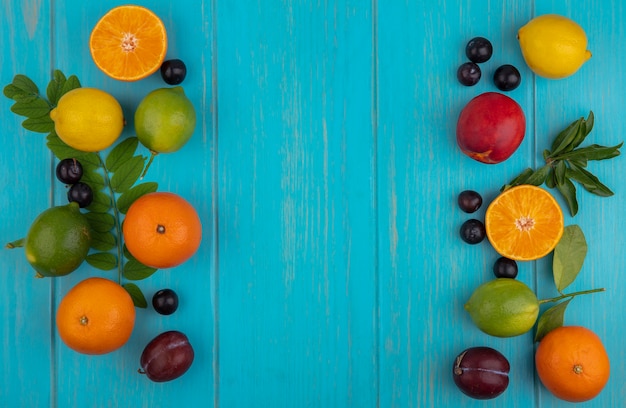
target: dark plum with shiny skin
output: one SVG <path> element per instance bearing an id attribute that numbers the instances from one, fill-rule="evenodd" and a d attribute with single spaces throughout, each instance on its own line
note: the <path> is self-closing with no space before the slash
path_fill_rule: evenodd
<path id="1" fill-rule="evenodd" d="M 482 221 L 475 219 L 469 219 L 463 223 L 460 229 L 460 234 L 463 241 L 469 244 L 477 244 L 483 241 L 486 235 L 485 227 Z"/>
<path id="2" fill-rule="evenodd" d="M 499 90 L 504 91 L 511 91 L 515 89 L 520 85 L 521 81 L 521 75 L 518 69 L 512 65 L 506 64 L 499 67 L 495 70 L 493 80 L 495 85 Z"/>
<path id="3" fill-rule="evenodd" d="M 186 66 L 182 60 L 178 59 L 173 59 L 163 62 L 160 68 L 160 72 L 163 79 L 167 84 L 172 85 L 177 85 L 183 82 L 186 76 L 187 71 Z"/>
<path id="4" fill-rule="evenodd" d="M 172 330 L 160 334 L 150 341 L 144 349 L 140 358 L 140 362 L 141 368 L 139 372 L 146 375 L 149 379 L 155 382 L 165 382 L 173 380 L 183 375 L 191 367 L 194 357 L 194 351 L 186 335 L 178 331 Z"/>
<path id="5" fill-rule="evenodd" d="M 67 158 L 62 160 L 57 164 L 56 169 L 56 176 L 58 180 L 64 183 L 69 184 L 73 184 L 78 182 L 82 178 L 83 172 L 83 168 L 80 162 L 73 158 Z"/>
<path id="6" fill-rule="evenodd" d="M 467 43 L 466 48 L 466 55 L 471 62 L 478 63 L 482 63 L 488 61 L 491 57 L 493 53 L 493 47 L 490 41 L 483 37 L 474 37 Z"/>
<path id="7" fill-rule="evenodd" d="M 505 257 L 499 257 L 495 262 L 493 268 L 494 275 L 498 278 L 505 278 L 516 279 L 518 272 L 518 266 L 515 260 L 510 259 Z"/>
<path id="8" fill-rule="evenodd" d="M 465 190 L 458 194 L 458 202 L 459 208 L 463 211 L 467 213 L 473 213 L 477 211 L 481 206 L 483 201 L 481 196 L 478 192 L 471 190 Z"/>
<path id="9" fill-rule="evenodd" d="M 88 184 L 82 182 L 78 182 L 73 184 L 68 191 L 67 196 L 69 202 L 78 202 L 80 209 L 88 206 L 92 203 L 93 199 L 93 192 L 91 188 Z"/>
<path id="10" fill-rule="evenodd" d="M 510 365 L 506 357 L 493 348 L 481 346 L 483 347 L 472 347 L 467 349 L 462 352 L 455 358 L 452 369 L 453 380 L 457 386 L 462 392 L 470 397 L 483 400 L 488 399 L 492 399 L 502 394 L 507 388 L 509 384 L 509 379 Z"/>
<path id="11" fill-rule="evenodd" d="M 459 82 L 463 85 L 468 86 L 472 86 L 478 83 L 482 75 L 480 67 L 476 63 L 470 62 L 466 62 L 459 66 L 457 70 L 457 78 Z"/>
<path id="12" fill-rule="evenodd" d="M 152 298 L 152 304 L 154 309 L 160 314 L 165 315 L 169 315 L 173 313 L 177 310 L 179 302 L 176 292 L 171 289 L 161 289 L 154 294 Z"/>

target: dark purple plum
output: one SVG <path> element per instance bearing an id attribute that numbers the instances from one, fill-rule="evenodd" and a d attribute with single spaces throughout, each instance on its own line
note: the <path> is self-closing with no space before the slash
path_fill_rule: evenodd
<path id="1" fill-rule="evenodd" d="M 471 62 L 478 63 L 482 63 L 487 61 L 491 58 L 493 51 L 493 47 L 490 41 L 483 37 L 474 37 L 467 43 L 466 48 L 466 55 Z"/>
<path id="2" fill-rule="evenodd" d="M 154 294 L 152 298 L 152 304 L 154 309 L 160 314 L 165 315 L 169 315 L 173 313 L 177 310 L 179 301 L 176 292 L 171 289 L 161 289 Z"/>
<path id="3" fill-rule="evenodd" d="M 92 203 L 93 199 L 93 192 L 90 186 L 83 182 L 78 182 L 73 184 L 68 191 L 67 196 L 69 202 L 78 202 L 80 209 L 88 206 Z"/>
<path id="4" fill-rule="evenodd" d="M 475 219 L 469 219 L 462 224 L 460 230 L 460 235 L 463 241 L 469 244 L 477 244 L 483 241 L 486 235 L 485 227 L 482 221 Z"/>
<path id="5" fill-rule="evenodd" d="M 518 272 L 518 268 L 517 264 L 514 260 L 504 257 L 500 257 L 495 261 L 493 269 L 494 275 L 498 278 L 507 278 L 516 279 Z"/>
<path id="6" fill-rule="evenodd" d="M 498 351 L 492 348 L 483 346 L 469 348 L 460 353 L 455 359 L 453 364 L 452 373 L 454 382 L 462 392 L 470 397 L 483 400 L 495 398 L 504 392 L 508 386 L 509 380 L 510 365 L 507 359 Z"/>
<path id="7" fill-rule="evenodd" d="M 476 63 L 472 62 L 465 62 L 458 67 L 457 72 L 457 78 L 459 82 L 463 85 L 468 86 L 472 86 L 478 83 L 482 75 L 481 69 Z"/>
<path id="8" fill-rule="evenodd" d="M 150 341 L 144 349 L 140 358 L 140 362 L 141 368 L 139 372 L 146 375 L 151 380 L 155 382 L 164 382 L 173 380 L 183 375 L 190 367 L 194 358 L 194 351 L 186 335 L 178 331 L 168 331 L 160 334 Z"/>
<path id="9" fill-rule="evenodd" d="M 481 195 L 475 191 L 471 190 L 465 190 L 458 194 L 458 202 L 459 208 L 463 211 L 467 213 L 472 213 L 477 211 L 481 206 L 483 201 Z"/>
<path id="10" fill-rule="evenodd" d="M 56 176 L 58 180 L 64 183 L 69 184 L 73 184 L 79 181 L 83 174 L 83 168 L 80 162 L 73 158 L 67 158 L 62 160 L 57 164 L 56 169 Z"/>

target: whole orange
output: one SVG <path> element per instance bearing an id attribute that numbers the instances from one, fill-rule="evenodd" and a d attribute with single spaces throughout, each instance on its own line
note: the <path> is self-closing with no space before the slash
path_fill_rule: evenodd
<path id="1" fill-rule="evenodd" d="M 166 192 L 156 192 L 143 195 L 130 205 L 123 223 L 123 237 L 127 248 L 131 255 L 145 265 L 155 268 L 167 268 L 176 266 L 186 261 L 196 252 L 200 245 L 202 234 L 202 228 L 200 219 L 194 207 L 187 201 L 174 193 Z"/>
<path id="2" fill-rule="evenodd" d="M 610 373 L 610 362 L 606 351 L 600 338 L 593 332 L 586 328 L 578 326 L 562 326 L 549 332 L 540 342 L 535 355 L 536 370 L 543 385 L 558 398 L 571 402 L 581 402 L 589 400 L 597 396 L 607 383 Z"/>
<path id="3" fill-rule="evenodd" d="M 135 308 L 131 297 L 125 289 L 117 283 L 107 279 L 96 277 L 84 279 L 76 285 L 63 297 L 58 307 L 56 315 L 56 325 L 60 337 L 67 346 L 78 352 L 86 354 L 103 354 L 111 352 L 123 346 L 131 336 L 135 320 Z"/>

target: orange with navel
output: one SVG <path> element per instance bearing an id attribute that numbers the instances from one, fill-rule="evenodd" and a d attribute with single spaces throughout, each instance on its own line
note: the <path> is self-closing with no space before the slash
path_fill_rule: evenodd
<path id="1" fill-rule="evenodd" d="M 155 268 L 167 268 L 176 266 L 188 260 L 198 249 L 201 241 L 202 233 L 201 221 L 194 207 L 187 201 L 174 193 L 166 192 L 154 192 L 143 195 L 139 198 L 129 207 L 123 223 L 123 237 L 127 248 L 131 255 L 145 265 Z"/>
<path id="2" fill-rule="evenodd" d="M 125 289 L 117 283 L 108 279 L 93 277 L 84 280 L 75 285 L 63 298 L 58 307 L 56 315 L 56 325 L 60 337 L 67 346 L 80 353 L 95 355 L 109 353 L 123 346 L 131 336 L 135 320 L 135 308 L 131 297 Z"/>
<path id="3" fill-rule="evenodd" d="M 541 340 L 535 354 L 536 369 L 539 377 L 544 386 L 558 398 L 571 402 L 583 402 L 594 398 L 600 393 L 608 381 L 610 374 L 610 362 L 606 351 L 601 340 L 592 330 L 579 326 L 563 326 L 552 330 Z"/>
<path id="4" fill-rule="evenodd" d="M 147 77 L 159 69 L 165 57 L 167 49 L 167 35 L 165 27 L 160 18 L 152 11 L 144 7 L 136 5 L 123 5 L 114 8 L 107 12 L 97 23 L 91 33 L 89 44 L 91 54 L 95 63 L 104 73 L 113 78 L 124 81 L 135 81 Z"/>
<path id="5" fill-rule="evenodd" d="M 507 258 L 520 261 L 525 261 L 538 259 L 547 255 L 555 248 L 562 236 L 564 229 L 564 220 L 562 211 L 558 203 L 551 194 L 542 188 L 531 185 L 522 185 L 508 188 L 492 201 L 486 211 L 485 218 L 485 228 L 488 239 L 496 251 L 501 255 Z"/>

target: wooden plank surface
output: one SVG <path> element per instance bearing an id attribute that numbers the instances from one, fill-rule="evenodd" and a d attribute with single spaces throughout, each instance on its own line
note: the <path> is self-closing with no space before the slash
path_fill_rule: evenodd
<path id="1" fill-rule="evenodd" d="M 86 265 L 65 278 L 35 279 L 20 250 L 4 250 L 0 262 L 5 275 L 0 290 L 2 380 L 0 399 L 7 407 L 221 406 L 226 407 L 569 407 L 547 392 L 535 377 L 533 333 L 505 340 L 487 336 L 474 327 L 462 306 L 476 286 L 489 279 L 496 254 L 487 243 L 471 247 L 460 240 L 457 229 L 468 216 L 456 207 L 456 194 L 467 188 L 479 191 L 488 202 L 502 185 L 527 167 L 538 165 L 556 132 L 593 109 L 596 119 L 591 142 L 610 146 L 624 140 L 624 23 L 626 9 L 620 0 L 595 0 L 591 2 L 521 0 L 420 2 L 340 0 L 332 1 L 213 1 L 142 2 L 163 18 L 169 37 L 168 58 L 183 58 L 189 69 L 183 86 L 200 115 L 192 141 L 177 153 L 158 155 L 146 179 L 188 199 L 200 212 L 204 232 L 201 248 L 188 263 L 137 282 L 147 297 L 165 286 L 177 290 L 181 300 L 179 311 L 165 318 L 150 308 L 138 310 L 136 326 L 128 344 L 107 356 L 83 356 L 66 347 L 55 332 L 54 315 L 59 301 L 72 286 L 88 276 L 108 276 Z M 151 90 L 166 85 L 157 74 L 136 83 L 124 83 L 108 78 L 93 65 L 87 45 L 91 28 L 106 11 L 122 1 L 100 2 L 8 0 L 2 3 L 0 85 L 7 85 L 17 73 L 29 75 L 44 90 L 54 68 L 79 77 L 83 85 L 105 89 L 121 101 L 128 124 L 122 137 L 133 136 L 132 115 L 140 99 Z M 579 190 L 580 214 L 566 217 L 566 224 L 580 224 L 590 245 L 584 268 L 571 290 L 605 287 L 607 292 L 574 299 L 568 308 L 565 323 L 585 325 L 602 337 L 612 362 L 611 379 L 602 394 L 582 407 L 620 407 L 626 397 L 621 291 L 626 285 L 622 270 L 625 193 L 620 179 L 626 168 L 622 157 L 589 166 L 616 194 L 604 199 Z M 0 163 L 3 196 L 0 229 L 3 243 L 22 237 L 35 216 L 49 206 L 64 203 L 64 187 L 53 178 L 54 161 L 42 136 L 23 129 L 4 96 L 0 100 L 3 146 Z M 495 67 L 508 62 L 520 68 L 522 85 L 508 94 L 520 103 L 527 116 L 527 135 L 519 150 L 506 162 L 489 167 L 463 156 L 457 147 L 454 134 L 456 118 L 464 104 L 479 93 L 496 90 L 490 78 Z M 533 16 L 552 12 L 570 16 L 586 29 L 593 58 L 575 76 L 557 81 L 535 77 L 523 62 L 515 34 Z M 502 351 L 512 364 L 510 387 L 503 395 L 492 401 L 471 400 L 458 391 L 450 378 L 453 359 L 464 347 L 488 345 Z M 157 384 L 136 373 L 142 349 L 154 335 L 173 328 L 187 333 L 197 353 L 190 371 L 174 382 Z M 494 43 L 494 58 L 483 65 L 484 77 L 474 88 L 461 87 L 454 76 L 467 40 L 481 34 Z M 520 264 L 519 279 L 530 285 L 542 299 L 555 295 L 548 258 Z"/>

